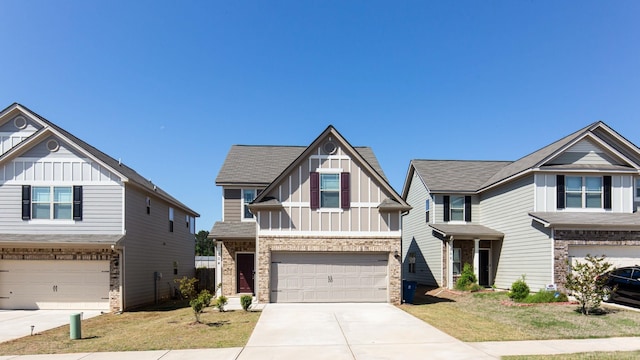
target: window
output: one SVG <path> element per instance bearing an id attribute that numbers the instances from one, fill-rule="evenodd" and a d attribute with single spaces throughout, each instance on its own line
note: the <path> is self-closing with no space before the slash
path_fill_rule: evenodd
<path id="1" fill-rule="evenodd" d="M 429 223 L 430 217 L 430 202 L 428 198 L 425 203 L 425 213 L 426 223 Z"/>
<path id="2" fill-rule="evenodd" d="M 32 187 L 31 210 L 31 219 L 73 219 L 73 196 L 72 187 Z"/>
<path id="3" fill-rule="evenodd" d="M 636 179 L 635 188 L 636 186 L 636 198 L 640 198 L 640 179 Z"/>
<path id="4" fill-rule="evenodd" d="M 173 232 L 174 228 L 174 209 L 171 207 L 169 207 L 169 231 L 172 232 Z"/>
<path id="5" fill-rule="evenodd" d="M 244 189 L 243 191 L 242 189 L 243 205 L 243 219 L 253 219 L 254 216 L 250 211 L 247 205 L 249 204 L 255 199 L 256 195 L 256 191 L 252 189 Z"/>
<path id="6" fill-rule="evenodd" d="M 451 196 L 450 209 L 450 221 L 464 221 L 465 198 L 462 196 Z"/>
<path id="7" fill-rule="evenodd" d="M 340 191 L 339 174 L 320 174 L 320 206 L 323 208 L 340 208 Z"/>
<path id="8" fill-rule="evenodd" d="M 460 275 L 461 273 L 461 248 L 454 248 L 453 251 L 453 275 Z"/>
<path id="9" fill-rule="evenodd" d="M 603 198 L 603 189 L 602 185 L 603 179 L 602 177 L 592 177 L 566 176 L 565 185 L 566 207 L 569 208 L 602 208 Z"/>
<path id="10" fill-rule="evenodd" d="M 412 252 L 408 254 L 408 272 L 411 273 L 415 273 L 416 271 L 416 256 L 415 252 Z"/>
<path id="11" fill-rule="evenodd" d="M 151 202 L 149 197 L 146 197 L 146 212 L 149 216 L 150 212 L 150 208 Z"/>

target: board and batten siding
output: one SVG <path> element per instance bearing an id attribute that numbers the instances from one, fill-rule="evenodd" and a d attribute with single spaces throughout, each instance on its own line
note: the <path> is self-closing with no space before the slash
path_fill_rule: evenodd
<path id="1" fill-rule="evenodd" d="M 272 232 L 352 233 L 376 233 L 394 235 L 398 235 L 401 227 L 400 212 L 380 213 L 377 208 L 385 198 L 393 198 L 393 194 L 388 194 L 365 170 L 358 162 L 340 148 L 335 155 L 323 155 L 319 147 L 313 154 L 303 161 L 285 177 L 269 195 L 279 199 L 283 206 L 283 211 L 260 211 L 259 222 L 261 233 Z M 344 172 L 350 173 L 350 195 L 351 201 L 349 209 L 326 209 L 312 210 L 310 206 L 310 172 L 331 173 L 338 174 Z"/>
<path id="2" fill-rule="evenodd" d="M 499 288 L 510 288 L 511 284 L 525 274 L 527 283 L 532 290 L 536 291 L 553 282 L 553 243 L 550 230 L 532 221 L 528 213 L 533 211 L 534 201 L 534 176 L 530 175 L 507 184 L 501 187 L 490 190 L 482 194 L 481 201 L 482 210 L 480 219 L 482 224 L 505 234 L 502 244 L 499 258 L 494 257 L 493 264 L 496 269 L 495 285 Z"/>
<path id="3" fill-rule="evenodd" d="M 426 199 L 430 198 L 430 194 L 418 175 L 415 172 L 410 183 L 406 201 L 413 207 L 412 211 L 403 216 L 402 233 L 402 242 L 403 278 L 411 281 L 415 281 L 421 284 L 437 286 L 442 286 L 442 241 L 434 237 L 431 230 L 426 221 L 425 206 Z M 416 269 L 415 273 L 409 273 L 408 256 L 411 252 L 416 253 Z M 430 199 L 430 217 L 433 217 L 433 205 Z"/>
<path id="4" fill-rule="evenodd" d="M 42 127 L 38 124 L 34 123 L 29 117 L 23 115 L 18 115 L 13 117 L 5 123 L 0 125 L 0 154 L 3 154 L 33 134 Z M 19 116 L 20 116 L 25 120 L 25 125 L 22 129 L 17 127 L 14 121 Z"/>
<path id="5" fill-rule="evenodd" d="M 634 178 L 630 175 L 612 175 L 612 190 L 611 194 L 612 206 L 611 212 L 618 213 L 632 213 L 634 210 Z M 535 206 L 534 211 L 545 212 L 553 212 L 557 211 L 556 184 L 556 174 L 535 174 Z M 593 173 L 571 173 L 570 176 L 598 176 Z"/>
<path id="6" fill-rule="evenodd" d="M 174 207 L 174 221 L 173 232 L 169 232 L 169 210 L 170 204 L 153 194 L 128 185 L 125 190 L 126 216 L 126 236 L 123 243 L 124 265 L 123 269 L 124 299 L 124 305 L 125 309 L 151 303 L 157 300 L 166 299 L 172 296 L 177 286 L 173 279 L 194 276 L 195 237 L 186 225 L 185 217 L 186 213 L 181 209 Z M 147 196 L 150 200 L 150 213 L 147 215 Z M 162 273 L 162 278 L 154 279 L 154 272 Z M 177 262 L 177 274 L 174 274 L 174 262 Z"/>
<path id="7" fill-rule="evenodd" d="M 583 139 L 563 152 L 563 153 L 548 163 L 552 165 L 557 164 L 579 164 L 602 165 L 626 165 L 608 154 L 599 146 L 587 139 Z"/>

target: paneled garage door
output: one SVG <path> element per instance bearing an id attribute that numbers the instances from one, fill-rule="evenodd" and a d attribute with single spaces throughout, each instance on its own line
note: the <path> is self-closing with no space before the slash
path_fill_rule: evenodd
<path id="1" fill-rule="evenodd" d="M 109 261 L 40 261 L 18 260 L 1 260 L 0 265 L 0 309 L 86 309 L 109 310 Z"/>
<path id="2" fill-rule="evenodd" d="M 569 256 L 572 263 L 577 260 L 583 262 L 586 255 L 589 254 L 592 256 L 599 256 L 606 255 L 606 261 L 614 265 L 614 267 L 620 267 L 640 264 L 640 246 L 605 246 L 601 245 L 597 246 L 569 245 Z"/>
<path id="3" fill-rule="evenodd" d="M 271 302 L 386 302 L 388 297 L 388 254 L 346 253 L 309 253 L 287 252 L 273 252 L 272 256 L 271 275 Z"/>

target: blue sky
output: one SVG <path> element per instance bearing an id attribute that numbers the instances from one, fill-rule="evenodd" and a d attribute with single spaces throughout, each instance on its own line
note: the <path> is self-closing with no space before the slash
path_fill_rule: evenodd
<path id="1" fill-rule="evenodd" d="M 640 1 L 386 1 L 135 1 L 5 0 L 1 2 L 0 40 L 3 50 L 0 59 L 0 109 L 17 101 L 131 167 L 201 214 L 196 228 L 208 230 L 221 216 L 221 190 L 214 185 L 216 176 L 231 144 L 308 145 L 331 123 L 355 146 L 372 146 L 392 186 L 400 193 L 409 163 L 413 158 L 514 160 L 600 119 L 638 145 L 640 140 Z"/>

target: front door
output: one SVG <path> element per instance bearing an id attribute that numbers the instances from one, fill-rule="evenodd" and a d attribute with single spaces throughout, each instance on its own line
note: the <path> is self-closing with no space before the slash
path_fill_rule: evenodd
<path id="1" fill-rule="evenodd" d="M 479 249 L 479 275 L 478 284 L 486 287 L 490 286 L 489 272 L 490 264 L 490 249 Z"/>
<path id="2" fill-rule="evenodd" d="M 241 253 L 237 255 L 237 293 L 254 293 L 254 272 L 255 268 L 254 255 L 253 253 Z"/>

